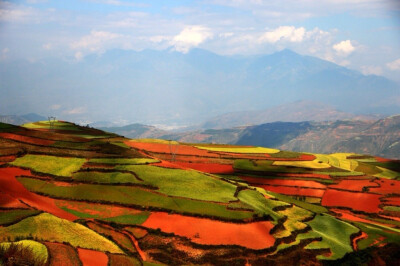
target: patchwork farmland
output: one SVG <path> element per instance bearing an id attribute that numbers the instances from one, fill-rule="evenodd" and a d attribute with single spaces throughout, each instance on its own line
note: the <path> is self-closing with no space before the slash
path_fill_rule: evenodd
<path id="1" fill-rule="evenodd" d="M 10 254 L 29 265 L 110 265 L 178 265 L 182 264 L 235 265 L 315 265 L 344 263 L 359 264 L 400 263 L 400 162 L 373 156 L 347 153 L 333 154 L 315 154 L 285 151 L 260 147 L 185 143 L 152 139 L 131 140 L 117 135 L 63 121 L 57 121 L 52 126 L 46 121 L 17 126 L 0 123 L 0 265 L 9 263 Z"/>

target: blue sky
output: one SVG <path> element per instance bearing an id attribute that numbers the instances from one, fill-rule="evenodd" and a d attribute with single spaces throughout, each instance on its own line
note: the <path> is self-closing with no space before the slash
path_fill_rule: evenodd
<path id="1" fill-rule="evenodd" d="M 316 56 L 364 73 L 382 75 L 400 82 L 400 5 L 398 0 L 323 0 L 316 1 L 306 0 L 269 1 L 255 0 L 154 1 L 90 0 L 42 0 L 0 1 L 0 60 L 24 59 L 35 61 L 45 58 L 54 57 L 70 60 L 81 60 L 88 54 L 101 53 L 114 48 L 137 50 L 150 49 L 172 49 L 185 53 L 196 47 L 209 50 L 218 54 L 235 55 L 268 54 L 287 48 L 291 49 L 301 54 Z"/>

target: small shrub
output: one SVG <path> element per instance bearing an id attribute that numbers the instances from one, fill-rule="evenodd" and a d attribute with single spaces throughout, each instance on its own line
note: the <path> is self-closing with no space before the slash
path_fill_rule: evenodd
<path id="1" fill-rule="evenodd" d="M 46 265 L 46 261 L 43 260 L 35 255 L 34 251 L 29 247 L 24 246 L 20 244 L 11 243 L 9 246 L 4 245 L 0 245 L 0 259 L 1 265 L 8 266 L 26 265 L 30 265 L 39 266 Z"/>

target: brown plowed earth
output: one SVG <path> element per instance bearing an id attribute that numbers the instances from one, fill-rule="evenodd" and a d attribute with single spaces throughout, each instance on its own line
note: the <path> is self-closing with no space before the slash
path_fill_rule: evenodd
<path id="1" fill-rule="evenodd" d="M 77 250 L 68 244 L 59 243 L 51 242 L 44 242 L 43 244 L 46 246 L 48 251 L 50 260 L 49 262 L 49 266 L 64 266 L 77 265 L 81 265 L 81 262 L 78 255 Z"/>

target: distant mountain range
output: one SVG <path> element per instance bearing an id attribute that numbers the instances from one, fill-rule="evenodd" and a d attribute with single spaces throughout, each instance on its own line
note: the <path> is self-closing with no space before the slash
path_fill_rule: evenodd
<path id="1" fill-rule="evenodd" d="M 102 129 L 132 138 L 157 138 L 177 140 L 182 142 L 195 143 L 217 143 L 247 145 L 261 146 L 286 150 L 319 153 L 351 152 L 363 154 L 370 154 L 387 158 L 400 159 L 400 115 L 377 120 L 345 120 L 318 122 L 279 122 L 267 123 L 259 125 L 237 127 L 222 129 L 204 129 L 178 133 L 162 131 L 153 127 L 141 125 L 133 125 L 126 127 L 102 128 Z"/>
<path id="2" fill-rule="evenodd" d="M 47 118 L 37 114 L 33 113 L 28 113 L 30 114 L 20 115 L 21 116 L 15 115 L 0 115 L 0 122 L 5 123 L 16 125 L 19 125 L 31 122 L 42 121 L 47 119 Z"/>
<path id="3" fill-rule="evenodd" d="M 52 114 L 61 119 L 79 122 L 124 120 L 146 124 L 198 124 L 225 113 L 247 110 L 260 110 L 301 100 L 320 102 L 343 112 L 362 114 L 378 113 L 388 115 L 400 113 L 399 84 L 380 76 L 370 75 L 366 76 L 358 72 L 315 57 L 300 55 L 290 50 L 285 50 L 269 55 L 242 57 L 221 56 L 201 49 L 194 49 L 186 54 L 167 50 L 161 51 L 149 50 L 139 51 L 112 50 L 100 55 L 89 55 L 78 61 L 68 61 L 51 58 L 32 62 L 26 61 L 0 61 L 0 94 L 7 96 L 0 99 L 0 113 L 17 113 L 34 111 L 38 113 Z"/>
<path id="4" fill-rule="evenodd" d="M 207 129 L 218 129 L 249 125 L 256 125 L 278 121 L 285 122 L 318 121 L 327 121 L 346 120 L 350 119 L 357 120 L 375 120 L 384 116 L 376 115 L 356 115 L 351 113 L 339 111 L 331 106 L 319 102 L 305 101 L 298 101 L 293 103 L 284 104 L 274 107 L 261 110 L 233 112 L 224 114 L 211 118 L 201 125 L 202 128 Z"/>

